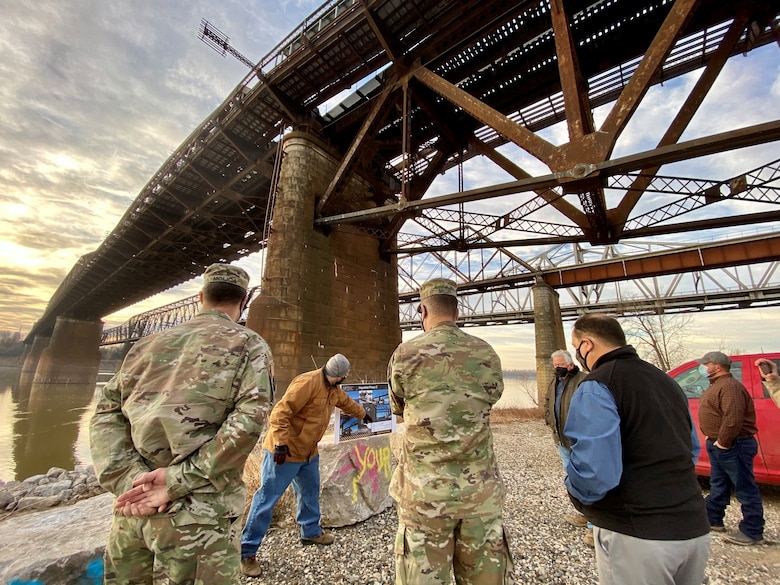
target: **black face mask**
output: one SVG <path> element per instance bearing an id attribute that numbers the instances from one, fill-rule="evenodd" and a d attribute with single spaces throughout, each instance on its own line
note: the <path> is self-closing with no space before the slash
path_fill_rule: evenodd
<path id="1" fill-rule="evenodd" d="M 568 375 L 569 371 L 570 370 L 566 367 L 555 367 L 555 371 L 557 379 L 558 378 L 564 378 Z"/>
<path id="2" fill-rule="evenodd" d="M 587 354 L 583 355 L 580 352 L 580 348 L 582 344 L 586 340 L 582 340 L 576 350 L 576 358 L 581 365 L 584 371 L 590 372 L 590 368 L 588 367 L 586 359 L 590 352 L 590 350 Z"/>

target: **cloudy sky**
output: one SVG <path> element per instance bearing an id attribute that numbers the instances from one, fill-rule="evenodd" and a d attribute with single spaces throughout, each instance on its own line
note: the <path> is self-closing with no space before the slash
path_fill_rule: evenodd
<path id="1" fill-rule="evenodd" d="M 28 331 L 78 257 L 97 248 L 160 165 L 246 75 L 247 68 L 232 57 L 222 58 L 196 37 L 202 17 L 229 35 L 232 46 L 252 60 L 259 60 L 321 4 L 313 0 L 168 0 L 164 2 L 87 0 L 72 2 L 0 0 L 0 77 L 0 307 L 0 330 Z M 778 118 L 780 111 L 780 51 L 773 44 L 730 64 L 684 139 Z M 692 329 L 692 353 L 704 352 L 714 343 L 724 349 L 737 348 L 747 351 L 780 350 L 777 309 L 755 309 L 698 316 Z M 619 155 L 651 148 L 657 141 L 658 118 L 668 120 L 696 77 L 692 74 L 657 91 L 658 99 L 647 99 L 615 152 Z M 531 327 L 496 327 L 479 330 L 479 335 L 497 344 L 506 368 L 533 368 L 533 332 Z M 769 161 L 776 144 L 721 156 L 713 163 L 724 178 Z M 106 318 L 107 326 L 117 325 L 133 315 L 197 292 L 200 284 L 196 280 Z M 496 168 L 476 160 L 465 169 L 466 189 L 496 182 Z M 458 190 L 455 176 L 442 176 L 431 192 L 437 195 Z M 545 173 L 546 169 L 506 149 L 532 172 Z M 546 133 L 553 142 L 565 141 L 565 128 L 555 127 Z M 675 172 L 697 177 L 695 165 L 685 163 Z M 256 276 L 260 258 L 253 258 L 245 262 Z M 712 168 L 701 176 L 713 177 Z"/>

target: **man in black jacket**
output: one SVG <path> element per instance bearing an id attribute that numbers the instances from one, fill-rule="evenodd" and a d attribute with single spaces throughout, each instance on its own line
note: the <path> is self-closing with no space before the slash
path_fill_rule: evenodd
<path id="1" fill-rule="evenodd" d="M 702 583 L 709 552 L 710 528 L 692 457 L 693 429 L 686 399 L 679 385 L 658 368 L 640 359 L 633 347 L 626 345 L 625 335 L 616 319 L 601 314 L 587 314 L 576 321 L 572 333 L 572 342 L 581 366 L 591 372 L 580 384 L 571 401 L 564 433 L 571 442 L 571 457 L 565 483 L 575 505 L 595 526 L 594 533 L 597 567 L 601 585 L 698 585 Z"/>

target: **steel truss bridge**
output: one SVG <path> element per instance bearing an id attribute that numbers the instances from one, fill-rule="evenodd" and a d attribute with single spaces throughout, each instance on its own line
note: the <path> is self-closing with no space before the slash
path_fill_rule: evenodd
<path id="1" fill-rule="evenodd" d="M 416 310 L 419 285 L 429 279 L 441 276 L 455 278 L 459 283 L 460 323 L 466 326 L 482 326 L 534 323 L 534 313 L 531 286 L 539 282 L 557 283 L 566 279 L 564 272 L 583 280 L 579 285 L 559 288 L 562 317 L 571 320 L 586 311 L 606 312 L 615 315 L 642 313 L 653 314 L 775 306 L 780 303 L 780 237 L 767 233 L 729 242 L 701 245 L 637 242 L 590 247 L 565 244 L 545 247 L 523 262 L 502 251 L 487 253 L 483 250 L 437 252 L 399 258 L 400 285 L 399 307 L 402 330 L 419 329 L 419 320 Z M 101 346 L 129 342 L 189 320 L 199 309 L 197 295 L 134 316 L 122 325 L 104 330 Z M 732 265 L 725 257 L 733 257 L 745 243 L 767 247 L 767 257 L 774 253 L 774 259 L 751 265 Z M 667 274 L 663 259 L 678 259 L 687 254 L 692 254 L 700 258 L 700 270 Z M 641 266 L 650 276 L 639 279 L 632 266 Z M 622 278 L 613 274 L 616 267 L 624 274 Z"/>
<path id="2" fill-rule="evenodd" d="M 723 173 L 723 153 L 774 143 L 780 139 L 778 110 L 755 113 L 746 127 L 742 110 L 719 119 L 725 131 L 682 138 L 729 60 L 769 50 L 780 41 L 780 4 L 770 0 L 328 0 L 266 56 L 154 174 L 102 245 L 76 262 L 25 341 L 50 333 L 58 315 L 97 320 L 199 275 L 210 262 L 237 260 L 266 246 L 281 158 L 280 141 L 288 130 L 310 131 L 329 145 L 341 163 L 316 207 L 316 226 L 350 225 L 382 239 L 384 253 L 410 257 L 431 254 L 507 255 L 528 264 L 541 246 L 576 245 L 583 251 L 635 240 L 659 240 L 668 235 L 780 222 L 777 162 L 772 154 L 733 156 L 740 166 Z M 622 152 L 619 141 L 643 105 L 661 100 L 668 106 L 669 118 L 653 120 L 655 148 Z M 490 178 L 467 190 L 463 169 L 476 162 L 488 165 Z M 433 186 L 436 177 L 450 170 L 459 174 L 458 189 L 442 196 Z M 344 186 L 357 174 L 370 186 L 362 197 L 346 197 Z M 561 121 L 569 136 L 554 144 L 544 131 Z M 674 163 L 699 162 L 705 176 L 676 172 Z M 673 79 L 695 70 L 700 74 L 689 84 L 674 84 Z M 695 271 L 695 257 L 677 268 L 679 272 Z M 742 250 L 741 264 L 761 262 Z M 683 93 L 679 100 L 670 99 L 671 88 Z M 326 104 L 344 95 L 341 101 L 324 112 Z M 597 124 L 594 109 L 606 113 Z"/>

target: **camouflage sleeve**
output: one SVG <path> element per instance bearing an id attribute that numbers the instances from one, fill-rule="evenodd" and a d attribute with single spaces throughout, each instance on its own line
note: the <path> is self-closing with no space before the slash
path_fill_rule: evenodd
<path id="1" fill-rule="evenodd" d="M 362 420 L 365 417 L 366 413 L 365 409 L 351 398 L 339 387 L 337 390 L 338 396 L 335 406 L 350 416 L 357 418 Z"/>
<path id="2" fill-rule="evenodd" d="M 120 387 L 120 375 L 116 374 L 104 387 L 89 426 L 91 456 L 98 481 L 103 488 L 116 495 L 131 489 L 133 480 L 141 474 L 150 470 L 136 449 L 132 440 L 129 421 L 122 412 L 122 403 Z"/>
<path id="3" fill-rule="evenodd" d="M 387 372 L 388 381 L 390 404 L 392 413 L 399 416 L 403 416 L 405 404 L 405 400 L 402 386 L 399 374 L 396 370 L 395 364 L 397 349 L 391 357 L 388 367 L 388 374 Z"/>
<path id="4" fill-rule="evenodd" d="M 487 364 L 488 365 L 489 379 L 484 387 L 492 389 L 488 393 L 491 400 L 491 405 L 494 405 L 500 399 L 503 394 L 504 386 L 502 367 L 500 359 L 498 355 L 492 347 L 488 346 L 490 351 L 491 357 Z"/>
<path id="5" fill-rule="evenodd" d="M 243 358 L 234 380 L 236 395 L 234 407 L 212 439 L 206 442 L 196 451 L 179 463 L 170 465 L 166 471 L 166 482 L 171 500 L 178 499 L 209 483 L 222 491 L 231 475 L 229 471 L 242 468 L 255 445 L 262 430 L 265 417 L 272 402 L 272 356 L 267 344 L 259 337 L 249 337 Z"/>
<path id="6" fill-rule="evenodd" d="M 290 422 L 295 415 L 311 400 L 313 385 L 307 384 L 307 378 L 299 376 L 293 379 L 281 398 L 272 411 L 269 422 L 273 429 L 276 444 L 281 445 L 289 445 L 289 430 Z"/>

